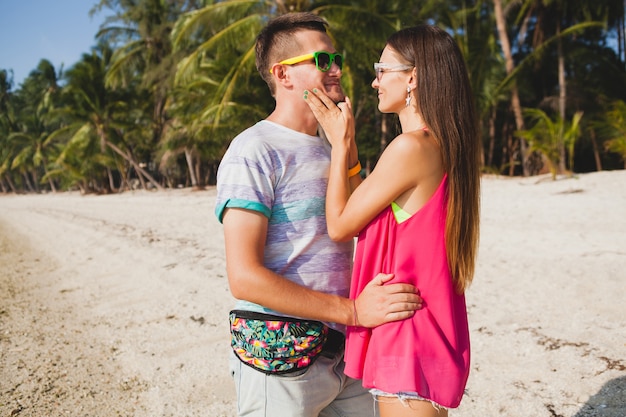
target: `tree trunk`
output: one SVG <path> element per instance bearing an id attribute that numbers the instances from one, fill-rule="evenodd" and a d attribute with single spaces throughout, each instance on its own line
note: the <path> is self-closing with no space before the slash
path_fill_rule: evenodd
<path id="1" fill-rule="evenodd" d="M 163 190 L 163 187 L 144 169 L 141 166 L 135 159 L 131 153 L 124 152 L 118 147 L 114 144 L 109 141 L 102 125 L 103 124 L 97 124 L 96 127 L 102 146 L 107 146 L 113 150 L 117 154 L 122 157 L 126 161 L 134 168 L 144 189 L 147 189 L 145 184 L 144 177 L 148 179 L 153 186 L 158 190 Z"/>
<path id="2" fill-rule="evenodd" d="M 27 172 L 23 172 L 22 175 L 24 179 L 25 183 L 27 187 L 30 192 L 35 192 L 35 190 L 29 177 Z"/>
<path id="3" fill-rule="evenodd" d="M 135 170 L 138 174 L 140 180 L 145 190 L 145 183 L 143 177 L 147 178 L 149 182 L 159 190 L 163 190 L 163 187 L 145 170 L 135 160 L 132 155 L 128 154 L 112 143 L 108 141 L 108 140 L 103 130 L 99 124 L 98 127 L 98 133 L 100 137 L 102 142 L 129 163 Z"/>
<path id="4" fill-rule="evenodd" d="M 13 193 L 17 193 L 17 189 L 10 175 L 6 175 L 5 178 L 9 186 Z"/>
<path id="5" fill-rule="evenodd" d="M 199 160 L 195 165 L 196 178 L 202 178 L 201 172 L 202 173 L 201 167 L 201 163 Z M 201 190 L 205 189 L 205 186 L 206 182 L 200 181 L 198 181 L 198 185 L 195 187 L 199 190 Z"/>
<path id="6" fill-rule="evenodd" d="M 36 192 L 39 193 L 40 193 L 39 180 L 37 173 L 37 168 L 33 168 L 31 172 L 32 172 L 33 182 L 33 186 Z"/>
<path id="7" fill-rule="evenodd" d="M 197 188 L 198 186 L 198 182 L 195 169 L 194 168 L 194 164 L 192 151 L 187 147 L 184 148 L 185 156 L 189 172 L 192 188 Z"/>
<path id="8" fill-rule="evenodd" d="M 106 168 L 108 181 L 109 183 L 109 187 L 112 193 L 117 191 L 116 189 L 114 180 L 111 169 L 108 167 Z"/>
<path id="9" fill-rule="evenodd" d="M 147 185 L 144 176 L 141 171 L 136 170 L 137 177 L 139 180 L 141 184 L 141 188 L 145 190 L 149 189 L 147 187 Z M 135 162 L 133 157 L 132 156 L 128 156 L 134 161 L 132 162 L 131 163 L 133 167 L 137 167 L 143 169 L 139 164 Z"/>
<path id="10" fill-rule="evenodd" d="M 493 162 L 493 157 L 495 146 L 495 140 L 496 128 L 495 124 L 497 111 L 496 110 L 496 106 L 494 106 L 492 110 L 491 115 L 489 119 L 489 145 L 488 150 L 487 161 L 486 166 L 492 166 Z"/>
<path id="11" fill-rule="evenodd" d="M 509 173 L 508 175 L 512 177 L 515 173 L 515 163 L 517 155 L 516 148 L 514 141 L 513 134 L 509 134 L 508 137 L 509 159 L 508 166 L 509 164 Z"/>
<path id="12" fill-rule="evenodd" d="M 55 193 L 57 192 L 56 186 L 52 178 L 49 178 L 48 181 L 52 192 Z"/>
<path id="13" fill-rule="evenodd" d="M 562 40 L 560 36 L 561 32 L 560 22 L 557 21 L 557 42 L 558 64 L 559 101 L 559 113 L 564 125 L 565 124 L 566 116 L 566 91 L 565 68 L 565 60 L 563 50 Z M 565 146 L 562 133 L 558 139 L 559 155 L 560 155 L 558 167 L 559 172 L 563 175 L 566 171 L 566 167 L 565 163 L 566 159 L 566 155 Z M 569 167 L 573 172 L 573 167 Z"/>
<path id="14" fill-rule="evenodd" d="M 45 175 L 48 179 L 49 184 L 53 193 L 56 193 L 57 191 L 56 186 L 53 179 L 52 178 L 48 176 L 47 162 L 45 158 L 43 160 L 43 166 Z"/>
<path id="15" fill-rule="evenodd" d="M 622 9 L 622 14 L 619 19 L 617 34 L 618 40 L 617 45 L 618 43 L 618 56 L 622 59 L 622 63 L 626 63 L 626 40 L 624 34 L 626 34 L 626 20 L 624 16 L 625 9 Z"/>
<path id="16" fill-rule="evenodd" d="M 514 69 L 514 62 L 512 56 L 511 48 L 506 30 L 505 18 L 503 12 L 501 0 L 493 0 L 494 6 L 494 10 L 499 38 L 505 58 L 505 62 L 507 75 L 510 75 Z M 511 102 L 515 118 L 517 130 L 524 130 L 524 123 L 518 89 L 514 80 L 511 91 Z M 523 175 L 528 177 L 529 173 L 527 163 L 528 155 L 526 142 L 523 138 L 519 138 L 519 142 L 521 153 Z"/>
<path id="17" fill-rule="evenodd" d="M 599 151 L 596 140 L 596 135 L 595 130 L 591 129 L 590 134 L 593 150 L 596 166 L 597 171 L 602 171 L 602 165 Z"/>
<path id="18" fill-rule="evenodd" d="M 380 156 L 385 149 L 388 143 L 388 118 L 386 114 L 382 114 L 381 117 L 381 126 L 380 147 L 380 152 L 379 154 Z"/>

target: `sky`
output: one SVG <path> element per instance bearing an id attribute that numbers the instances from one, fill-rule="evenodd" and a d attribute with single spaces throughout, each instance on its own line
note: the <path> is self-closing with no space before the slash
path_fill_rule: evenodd
<path id="1" fill-rule="evenodd" d="M 30 72 L 36 68 L 40 60 L 44 58 L 49 60 L 58 72 L 62 64 L 64 69 L 68 69 L 81 59 L 82 53 L 88 53 L 96 43 L 95 36 L 106 17 L 112 14 L 111 10 L 105 9 L 90 18 L 89 11 L 99 1 L 95 0 L 0 0 L 0 69 L 13 70 L 13 89 L 17 89 Z"/>

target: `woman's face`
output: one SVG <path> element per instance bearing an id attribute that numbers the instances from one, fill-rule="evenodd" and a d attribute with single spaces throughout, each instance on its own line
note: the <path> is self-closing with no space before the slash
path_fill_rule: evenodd
<path id="1" fill-rule="evenodd" d="M 400 60 L 395 52 L 387 45 L 382 52 L 376 73 L 376 77 L 372 82 L 372 87 L 378 90 L 379 110 L 384 113 L 398 113 L 406 107 L 407 90 L 411 77 L 413 66 L 408 65 Z"/>

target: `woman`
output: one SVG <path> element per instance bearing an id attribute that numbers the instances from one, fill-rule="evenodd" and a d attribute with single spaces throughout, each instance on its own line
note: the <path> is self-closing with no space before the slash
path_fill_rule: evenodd
<path id="1" fill-rule="evenodd" d="M 448 416 L 448 408 L 459 407 L 468 376 L 470 356 L 469 335 L 464 292 L 473 277 L 479 234 L 480 142 L 472 94 L 463 57 L 453 38 L 446 32 L 434 26 L 422 25 L 398 31 L 389 38 L 378 63 L 374 64 L 376 75 L 371 86 L 378 91 L 379 111 L 398 114 L 402 132 L 386 148 L 373 171 L 354 191 L 350 192 L 349 177 L 361 167 L 349 167 L 350 153 L 354 154 L 354 123 L 349 99 L 337 106 L 323 94 L 305 92 L 305 98 L 325 131 L 332 146 L 326 213 L 329 233 L 334 240 L 348 240 L 358 235 L 350 298 L 355 299 L 371 277 L 379 272 L 394 274 L 392 281 L 410 283 L 419 288 L 424 307 L 410 318 L 369 329 L 359 326 L 357 313 L 369 307 L 355 302 L 355 325 L 349 329 L 346 350 L 346 373 L 363 381 L 377 399 L 382 416 Z"/>

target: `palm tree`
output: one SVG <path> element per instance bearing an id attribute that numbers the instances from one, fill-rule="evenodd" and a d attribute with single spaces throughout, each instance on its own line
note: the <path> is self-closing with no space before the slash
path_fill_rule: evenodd
<path id="1" fill-rule="evenodd" d="M 148 138 L 138 137 L 139 143 L 134 144 L 136 149 L 144 149 L 144 158 L 154 158 L 151 154 L 162 137 L 163 132 L 168 121 L 167 110 L 168 96 L 172 90 L 172 84 L 177 62 L 182 58 L 182 54 L 173 52 L 170 37 L 171 30 L 179 16 L 184 12 L 200 7 L 200 1 L 180 0 L 101 0 L 92 12 L 106 8 L 113 10 L 116 14 L 106 20 L 104 27 L 95 37 L 110 41 L 120 46 L 116 49 L 106 75 L 107 86 L 118 88 L 126 87 L 139 80 L 137 87 L 144 90 L 152 102 L 150 134 Z M 113 25 L 121 22 L 121 26 Z"/>
<path id="2" fill-rule="evenodd" d="M 494 156 L 497 137 L 497 117 L 502 103 L 507 102 L 509 97 L 502 89 L 498 89 L 499 82 L 505 78 L 505 64 L 499 48 L 497 36 L 493 29 L 495 22 L 493 14 L 490 10 L 491 0 L 475 1 L 472 7 L 465 8 L 463 3 L 454 11 L 448 8 L 440 14 L 446 17 L 437 21 L 439 25 L 444 24 L 453 34 L 465 58 L 469 72 L 469 76 L 476 99 L 477 110 L 480 116 L 481 130 L 486 133 L 487 139 L 486 150 L 483 154 L 483 165 L 488 167 L 493 165 Z"/>
<path id="3" fill-rule="evenodd" d="M 585 33 L 605 27 L 608 17 L 607 12 L 612 9 L 611 2 L 589 2 L 585 0 L 525 0 L 521 5 L 518 15 L 518 21 L 528 21 L 531 34 L 532 53 L 528 58 L 539 69 L 543 64 L 550 65 L 556 65 L 556 74 L 558 82 L 556 98 L 544 97 L 546 103 L 553 102 L 562 119 L 567 118 L 567 108 L 570 97 L 568 90 L 567 74 L 571 74 L 571 64 L 566 63 L 566 56 L 571 56 L 576 48 L 588 46 L 581 43 L 577 44 L 575 40 Z M 559 171 L 564 172 L 566 168 L 566 146 L 562 142 L 559 147 L 561 153 Z M 542 69 L 543 77 L 550 70 Z M 551 53 L 554 60 L 545 59 Z"/>
<path id="4" fill-rule="evenodd" d="M 25 186 L 32 192 L 39 192 L 40 177 L 48 172 L 48 162 L 56 151 L 55 147 L 47 140 L 48 134 L 57 128 L 58 122 L 54 115 L 55 108 L 58 103 L 60 88 L 58 84 L 59 75 L 52 64 L 44 58 L 24 81 L 21 89 L 15 94 L 15 121 L 11 130 L 6 139 L 12 147 L 12 159 L 10 163 L 10 169 L 19 172 Z M 56 192 L 56 186 L 53 180 L 46 177 L 51 190 Z"/>
<path id="5" fill-rule="evenodd" d="M 606 139 L 605 148 L 610 152 L 617 153 L 621 158 L 624 165 L 624 169 L 626 169 L 626 101 L 619 100 L 612 103 L 610 110 L 607 112 L 601 128 L 602 136 Z"/>
<path id="6" fill-rule="evenodd" d="M 555 180 L 561 163 L 560 158 L 562 157 L 561 148 L 561 144 L 566 144 L 570 152 L 570 166 L 573 166 L 574 145 L 580 134 L 580 122 L 582 118 L 582 112 L 577 112 L 573 117 L 571 123 L 568 123 L 557 114 L 554 120 L 550 118 L 547 113 L 540 109 L 525 109 L 524 112 L 534 123 L 531 128 L 523 131 L 518 131 L 517 134 L 529 141 L 531 151 L 537 151 L 546 157 L 551 175 Z"/>
<path id="7" fill-rule="evenodd" d="M 8 138 L 10 133 L 15 127 L 15 114 L 12 103 L 13 99 L 13 94 L 11 90 L 12 86 L 12 78 L 6 70 L 0 70 L 0 187 L 4 194 L 10 190 L 14 192 L 16 191 L 15 187 L 11 179 L 10 172 L 10 167 L 12 159 L 12 155 L 11 146 Z"/>
<path id="8" fill-rule="evenodd" d="M 505 12 L 502 4 L 502 0 L 493 0 L 494 8 L 494 12 L 499 39 L 505 61 L 506 73 L 510 77 L 514 71 L 515 66 L 512 53 L 512 49 L 509 40 L 507 29 Z M 517 130 L 520 131 L 524 129 L 524 121 L 518 87 L 516 81 L 511 81 L 511 105 L 515 118 Z M 528 152 L 527 145 L 524 139 L 520 137 L 520 147 L 522 158 L 522 168 L 524 177 L 530 174 L 528 167 Z M 510 163 L 510 173 L 511 175 L 514 164 Z"/>
<path id="9" fill-rule="evenodd" d="M 204 170 L 209 181 L 213 180 L 226 143 L 234 136 L 233 132 L 238 132 L 242 125 L 249 124 L 264 117 L 266 113 L 262 111 L 256 99 L 250 97 L 263 97 L 260 83 L 243 88 L 236 92 L 238 102 L 252 102 L 226 108 L 222 113 L 223 118 L 219 124 L 214 124 L 217 107 L 206 107 L 207 97 L 212 97 L 215 93 L 217 83 L 207 76 L 198 75 L 194 82 L 176 87 L 170 96 L 168 107 L 169 122 L 165 130 L 160 144 L 161 162 L 161 172 L 168 173 L 182 154 L 191 184 L 193 188 L 201 188 L 208 182 L 202 179 Z"/>
<path id="10" fill-rule="evenodd" d="M 98 165 L 107 172 L 108 188 L 114 189 L 111 169 L 121 167 L 116 158 L 120 158 L 135 170 L 142 185 L 146 188 L 146 180 L 158 189 L 163 188 L 138 161 L 132 147 L 133 140 L 128 140 L 134 136 L 143 136 L 142 126 L 135 122 L 144 118 L 141 106 L 132 90 L 113 90 L 105 85 L 105 75 L 112 58 L 113 52 L 106 44 L 100 44 L 89 54 L 83 54 L 82 59 L 66 72 L 67 85 L 64 93 L 67 105 L 66 113 L 68 124 L 57 131 L 56 135 L 68 137 L 68 145 L 57 162 L 65 167 L 78 179 L 85 179 L 79 175 L 81 169 L 72 168 L 71 161 L 76 162 L 77 158 L 70 151 L 88 152 L 84 161 L 88 161 L 90 169 Z M 86 192 L 89 188 L 83 184 L 83 188 Z M 122 181 L 129 179 L 123 174 Z M 93 143 L 99 143 L 99 148 L 95 147 Z M 122 174 L 127 170 L 121 169 Z"/>

